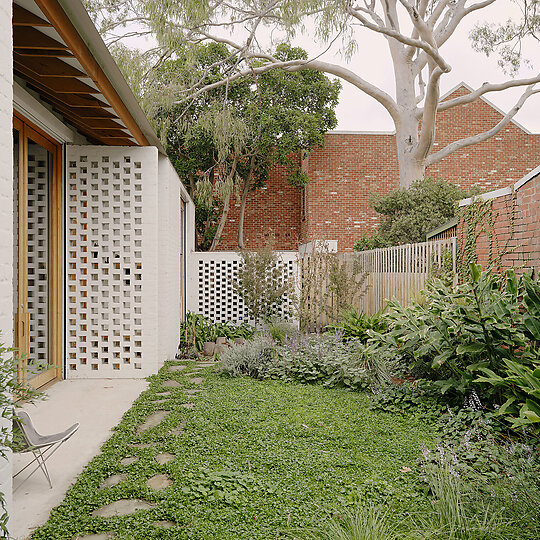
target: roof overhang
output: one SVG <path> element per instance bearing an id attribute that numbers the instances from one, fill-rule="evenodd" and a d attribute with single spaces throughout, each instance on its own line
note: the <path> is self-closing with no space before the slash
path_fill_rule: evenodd
<path id="1" fill-rule="evenodd" d="M 80 0 L 15 0 L 13 8 L 13 47 L 14 73 L 19 77 L 71 125 L 93 142 L 108 145 L 124 145 L 155 146 L 164 154 L 164 149 L 87 13 Z"/>

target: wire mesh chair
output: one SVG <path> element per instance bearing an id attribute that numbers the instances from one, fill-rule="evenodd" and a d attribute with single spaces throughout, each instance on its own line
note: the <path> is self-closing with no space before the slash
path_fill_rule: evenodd
<path id="1" fill-rule="evenodd" d="M 58 449 L 66 441 L 79 429 L 79 422 L 73 425 L 64 431 L 49 435 L 42 435 L 37 432 L 28 414 L 24 410 L 16 413 L 13 423 L 14 433 L 14 437 L 17 441 L 17 447 L 15 451 L 21 453 L 31 452 L 35 458 L 13 476 L 15 478 L 33 464 L 37 462 L 37 467 L 26 477 L 16 489 L 17 489 L 33 475 L 37 470 L 41 469 L 49 483 L 50 488 L 52 489 L 52 483 L 46 462 Z"/>

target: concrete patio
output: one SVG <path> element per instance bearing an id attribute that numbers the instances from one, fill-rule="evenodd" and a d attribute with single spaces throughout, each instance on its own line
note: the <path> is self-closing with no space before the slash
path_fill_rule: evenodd
<path id="1" fill-rule="evenodd" d="M 10 523 L 12 538 L 19 540 L 27 539 L 36 528 L 47 521 L 50 511 L 62 501 L 66 492 L 86 465 L 99 451 L 102 444 L 109 438 L 111 431 L 141 392 L 147 388 L 147 381 L 143 379 L 100 379 L 96 380 L 67 380 L 59 382 L 45 391 L 47 399 L 22 408 L 30 415 L 38 431 L 44 435 L 62 431 L 77 421 L 81 424 L 77 433 L 61 447 L 47 462 L 54 489 L 49 488 L 46 478 L 41 471 L 37 471 L 32 477 L 25 481 L 27 470 L 14 480 L 13 511 Z M 20 470 L 31 458 L 31 454 L 14 454 L 14 472 Z"/>

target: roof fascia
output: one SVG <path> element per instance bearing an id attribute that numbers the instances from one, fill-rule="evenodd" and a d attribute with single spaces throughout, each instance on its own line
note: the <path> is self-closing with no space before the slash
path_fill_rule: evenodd
<path id="1" fill-rule="evenodd" d="M 166 154 L 164 148 L 137 101 L 129 86 L 94 25 L 80 0 L 36 0 L 41 10 L 44 2 L 48 4 L 54 2 L 62 9 L 71 24 L 91 54 L 110 85 L 121 101 L 121 106 L 125 107 L 128 114 L 134 121 L 136 130 L 140 130 L 139 144 L 147 143 L 158 148 L 159 153 Z M 127 125 L 126 118 L 121 118 Z M 107 96 L 103 96 L 108 100 Z M 130 130 L 130 126 L 126 125 Z"/>

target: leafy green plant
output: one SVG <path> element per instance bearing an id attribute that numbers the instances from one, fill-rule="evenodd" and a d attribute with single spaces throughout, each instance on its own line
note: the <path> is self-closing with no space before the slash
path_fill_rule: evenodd
<path id="1" fill-rule="evenodd" d="M 529 326 L 534 325 L 537 319 L 534 311 L 530 311 L 523 297 L 527 285 L 535 290 L 537 286 L 526 275 L 518 279 L 513 271 L 508 271 L 505 281 L 487 272 L 483 272 L 475 265 L 471 265 L 471 281 L 455 287 L 449 287 L 436 278 L 426 286 L 423 303 L 414 302 L 408 307 L 401 306 L 397 301 L 390 302 L 386 317 L 390 331 L 382 334 L 373 333 L 373 338 L 369 343 L 371 354 L 378 354 L 397 360 L 417 378 L 422 377 L 433 380 L 443 393 L 448 393 L 451 399 L 462 399 L 477 387 L 483 401 L 489 404 L 502 404 L 505 400 L 503 391 L 492 384 L 475 381 L 484 369 L 488 368 L 498 375 L 504 372 L 507 360 L 521 364 L 531 366 L 540 353 L 537 343 L 531 341 Z"/>
<path id="2" fill-rule="evenodd" d="M 243 300 L 249 314 L 258 326 L 262 322 L 268 322 L 278 315 L 278 310 L 293 293 L 293 284 L 291 280 L 284 277 L 283 267 L 278 254 L 269 247 L 252 252 L 246 251 L 241 252 L 242 264 L 238 272 L 238 277 L 233 283 L 233 288 Z"/>
<path id="3" fill-rule="evenodd" d="M 498 375 L 488 368 L 479 368 L 486 376 L 475 378 L 476 383 L 486 383 L 498 387 L 507 388 L 510 395 L 497 412 L 501 415 L 508 415 L 514 428 L 530 426 L 534 429 L 538 436 L 540 436 L 540 403 L 540 364 L 535 364 L 530 367 L 505 358 L 503 361 L 506 367 L 504 376 Z"/>
<path id="4" fill-rule="evenodd" d="M 327 326 L 327 330 L 335 332 L 342 332 L 345 338 L 358 338 L 360 342 L 365 343 L 369 337 L 369 330 L 381 333 L 385 331 L 386 327 L 386 321 L 383 316 L 384 308 L 380 310 L 375 314 L 370 316 L 351 307 L 341 312 L 338 322 Z"/>
<path id="5" fill-rule="evenodd" d="M 19 403 L 26 402 L 32 402 L 42 397 L 42 393 L 35 390 L 25 382 L 18 379 L 18 359 L 16 349 L 6 347 L 2 342 L 0 333 L 0 379 L 1 383 L 0 392 L 0 415 L 1 419 L 0 428 L 0 459 L 7 459 L 8 453 L 8 448 L 12 448 L 17 446 L 17 441 L 12 441 L 12 434 L 11 423 L 14 417 L 15 408 Z M 6 510 L 6 502 L 4 493 L 0 493 L 0 508 L 2 513 L 0 517 L 0 532 L 2 537 L 9 537 L 8 523 L 9 517 Z"/>
<path id="6" fill-rule="evenodd" d="M 215 323 L 203 315 L 190 312 L 187 312 L 185 321 L 181 322 L 180 333 L 181 343 L 195 346 L 197 350 L 202 351 L 204 347 L 204 342 L 214 342 L 219 337 L 225 337 L 231 340 L 235 338 L 249 338 L 254 335 L 255 330 L 252 326 L 245 322 L 237 326 L 231 322 Z"/>

